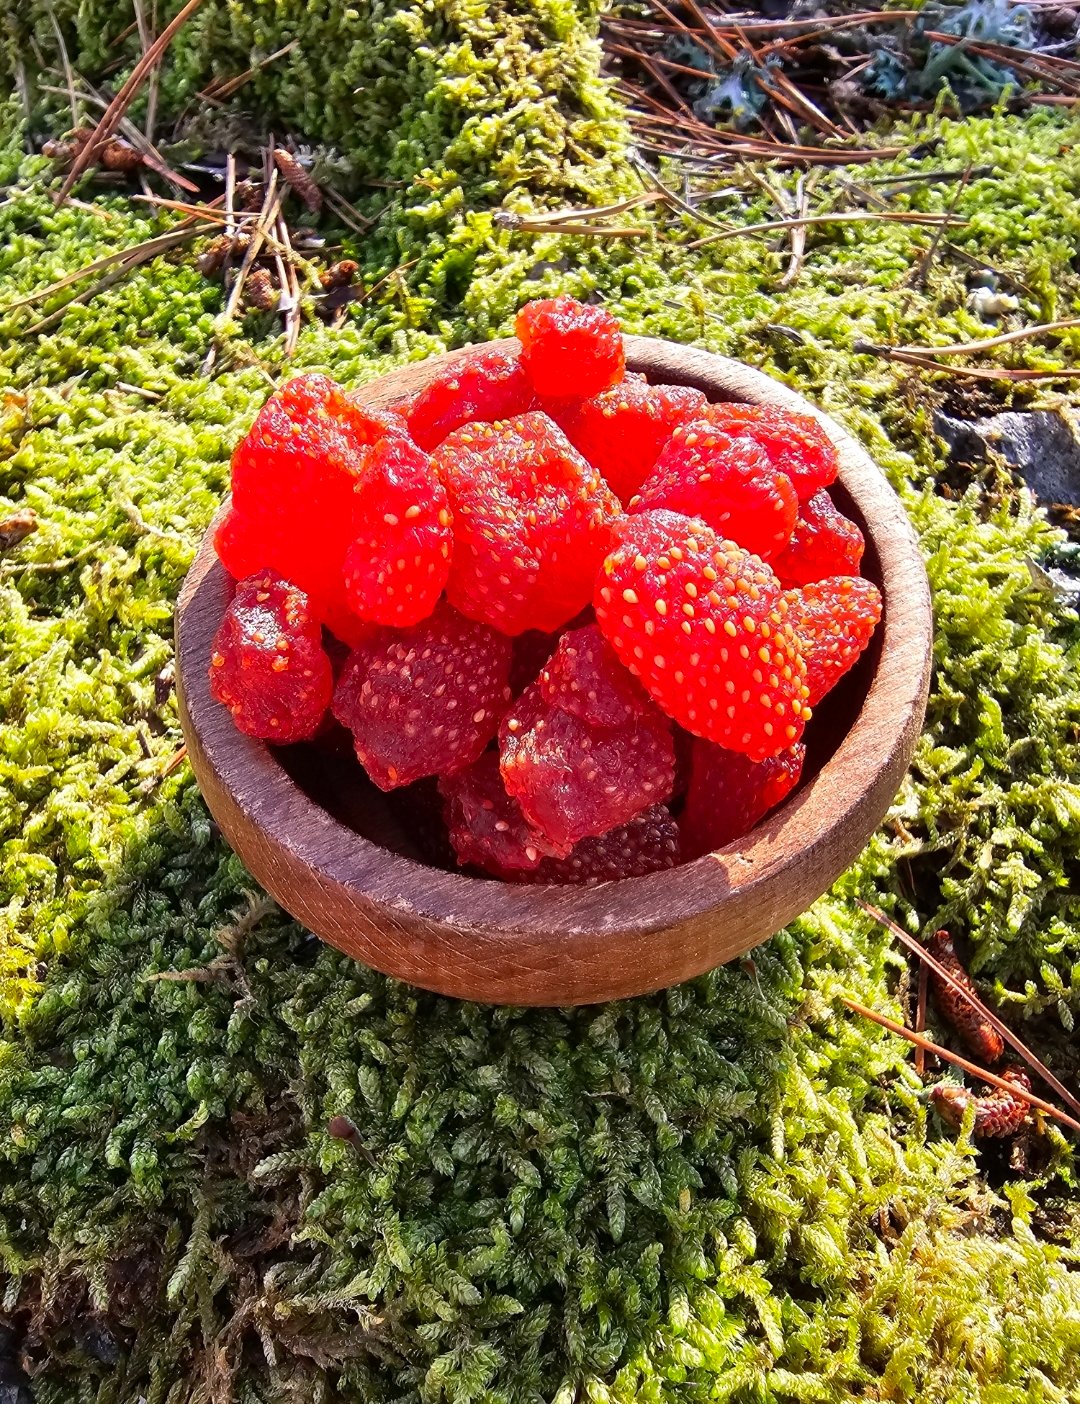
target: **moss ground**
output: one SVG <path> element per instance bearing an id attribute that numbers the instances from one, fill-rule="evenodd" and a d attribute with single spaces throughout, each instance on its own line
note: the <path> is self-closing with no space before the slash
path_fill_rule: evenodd
<path id="1" fill-rule="evenodd" d="M 928 556 L 938 628 L 933 699 L 916 763 L 887 823 L 835 890 L 747 963 L 646 1000 L 579 1011 L 490 1010 L 422 995 L 344 960 L 265 905 L 215 833 L 186 769 L 161 775 L 179 737 L 170 683 L 171 611 L 183 573 L 226 480 L 229 449 L 286 366 L 269 320 L 248 318 L 209 381 L 198 374 L 222 300 L 184 250 L 135 273 L 39 334 L 28 328 L 60 303 L 3 312 L 13 300 L 164 224 L 119 195 L 56 211 L 42 160 L 25 157 L 19 108 L 7 107 L 0 159 L 0 494 L 39 512 L 42 530 L 0 561 L 0 896 L 0 1166 L 0 1300 L 44 1404 L 283 1399 L 511 1404 L 615 1400 L 1062 1402 L 1080 1398 L 1080 1291 L 1072 1150 L 1051 1130 L 1039 1140 L 1027 1179 L 932 1121 L 903 1045 L 842 1011 L 840 994 L 896 1010 L 902 963 L 853 905 L 856 894 L 885 905 L 914 932 L 943 922 L 966 937 L 979 975 L 1062 1069 L 1076 1071 L 1071 1029 L 1080 1005 L 1080 625 L 1074 612 L 1034 588 L 1026 562 L 1052 553 L 1060 539 L 1003 471 L 964 481 L 943 463 L 930 416 L 955 388 L 853 352 L 856 341 L 945 342 L 984 333 L 964 305 L 963 264 L 940 250 L 921 290 L 909 279 L 930 237 L 905 225 L 848 225 L 813 233 L 801 278 L 781 291 L 786 249 L 740 238 L 691 251 L 696 230 L 663 228 L 629 244 L 512 235 L 492 225 L 491 204 L 589 198 L 626 186 L 618 114 L 598 82 L 586 8 L 542 0 L 512 6 L 396 4 L 307 18 L 307 6 L 207 6 L 179 43 L 164 100 L 177 112 L 216 67 L 226 76 L 296 36 L 302 43 L 256 90 L 245 123 L 271 118 L 348 156 L 354 176 L 390 175 L 405 187 L 352 192 L 382 222 L 354 248 L 370 283 L 412 258 L 335 333 L 312 321 L 291 364 L 359 383 L 400 362 L 503 331 L 524 298 L 558 288 L 602 296 L 628 327 L 738 355 L 804 390 L 861 436 L 903 494 Z M 976 161 L 994 171 L 962 188 L 954 244 L 1022 281 L 1027 319 L 1076 314 L 1080 173 L 1076 123 L 1045 113 L 900 127 L 889 139 L 924 152 L 879 165 L 897 175 Z M 55 5 L 74 63 L 93 74 L 122 24 L 109 6 Z M 1063 365 L 1079 344 L 1076 334 L 1012 348 L 1010 365 Z M 925 185 L 898 206 L 947 209 L 956 187 Z M 355 1120 L 367 1155 L 325 1132 L 336 1113 Z M 20 15 L 48 59 L 52 22 L 34 7 Z M 769 201 L 747 182 L 736 218 L 768 217 Z M 851 195 L 828 176 L 815 198 L 844 204 Z M 311 107 L 310 93 L 340 81 L 339 102 Z"/>

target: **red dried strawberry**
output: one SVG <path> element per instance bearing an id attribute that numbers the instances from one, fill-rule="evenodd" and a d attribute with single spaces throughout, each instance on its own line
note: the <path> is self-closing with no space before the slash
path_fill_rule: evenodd
<path id="1" fill-rule="evenodd" d="M 785 550 L 770 562 L 782 586 L 796 586 L 831 576 L 858 575 L 865 544 L 862 533 L 856 525 L 838 511 L 827 491 L 819 490 L 802 503 L 790 542 Z"/>
<path id="2" fill-rule="evenodd" d="M 839 468 L 839 458 L 835 445 L 817 421 L 810 416 L 780 409 L 776 407 L 732 402 L 710 405 L 705 414 L 714 427 L 729 435 L 749 437 L 765 451 L 773 467 L 789 477 L 800 499 L 806 499 L 836 479 Z"/>
<path id="3" fill-rule="evenodd" d="M 498 755 L 487 751 L 472 765 L 454 775 L 442 778 L 439 783 L 450 840 L 460 865 L 477 867 L 495 877 L 517 879 L 537 868 L 546 851 L 546 846 L 528 826 L 516 801 L 506 791 L 500 772 Z"/>
<path id="4" fill-rule="evenodd" d="M 323 620 L 348 614 L 341 563 L 359 528 L 354 490 L 365 474 L 376 446 L 389 435 L 404 433 L 404 424 L 396 417 L 364 408 L 324 375 L 314 374 L 293 378 L 268 400 L 232 456 L 232 509 L 217 532 L 215 546 L 226 569 L 238 579 L 263 568 L 276 571 L 308 593 L 312 610 Z"/>
<path id="5" fill-rule="evenodd" d="M 445 490 L 432 469 L 430 459 L 404 436 L 389 435 L 373 447 L 363 475 L 355 486 L 352 510 L 360 527 L 343 560 L 343 573 L 348 605 L 363 620 L 395 627 L 407 627 L 430 615 L 447 582 L 452 554 L 451 517 Z"/>
<path id="6" fill-rule="evenodd" d="M 615 526 L 616 546 L 604 562 L 596 587 L 595 604 L 597 622 L 617 655 L 667 714 L 693 734 L 761 760 L 787 749 L 800 739 L 808 714 L 804 666 L 788 616 L 789 606 L 770 567 L 732 542 L 722 540 L 702 522 L 666 511 L 651 511 L 621 519 Z"/>
<path id="7" fill-rule="evenodd" d="M 806 665 L 805 681 L 809 690 L 808 705 L 815 706 L 854 664 L 867 645 L 881 617 L 883 600 L 875 583 L 860 577 L 840 576 L 809 583 L 800 589 L 788 591 L 785 596 L 789 609 L 788 617 Z"/>
<path id="8" fill-rule="evenodd" d="M 530 302 L 518 314 L 514 328 L 522 346 L 521 360 L 538 395 L 553 399 L 581 398 L 595 395 L 621 380 L 624 372 L 624 350 L 618 321 L 602 307 L 582 304 L 567 294 L 555 298 Z"/>
<path id="9" fill-rule="evenodd" d="M 557 857 L 566 857 L 580 839 L 601 834 L 632 819 L 645 808 L 669 798 L 674 776 L 674 756 L 670 725 L 652 705 L 626 726 L 602 729 L 545 702 L 538 687 L 533 686 L 514 704 L 500 728 L 501 771 L 507 790 L 517 800 L 529 825 L 547 841 Z"/>
<path id="10" fill-rule="evenodd" d="M 509 700 L 510 640 L 462 616 L 442 601 L 431 616 L 406 631 L 380 630 L 352 652 L 333 693 L 333 714 L 352 732 L 356 754 L 375 784 L 388 791 L 429 775 L 445 775 L 473 763 L 492 737 Z"/>
<path id="11" fill-rule="evenodd" d="M 792 791 L 800 778 L 806 749 L 801 743 L 766 760 L 757 762 L 728 749 L 696 738 L 693 746 L 690 783 L 680 825 L 685 857 L 690 859 L 721 848 L 746 834 L 773 808 Z"/>
<path id="12" fill-rule="evenodd" d="M 643 379 L 627 376 L 620 384 L 582 402 L 554 408 L 550 411 L 577 450 L 599 471 L 624 505 L 638 492 L 676 426 L 693 418 L 708 403 L 703 392 L 689 387 L 647 384 Z"/>
<path id="13" fill-rule="evenodd" d="M 545 701 L 598 727 L 618 728 L 632 724 L 645 712 L 652 711 L 652 704 L 641 685 L 624 667 L 604 639 L 598 627 L 594 624 L 563 633 L 557 647 L 540 673 L 538 682 L 540 693 Z"/>
<path id="14" fill-rule="evenodd" d="M 534 412 L 493 425 L 472 423 L 453 432 L 436 450 L 432 461 L 447 491 L 454 520 L 454 552 L 447 589 L 448 599 L 463 613 L 513 636 L 531 628 L 549 633 L 575 616 L 588 603 L 593 578 L 610 540 L 610 525 L 619 505 L 597 472 L 574 449 L 547 415 Z"/>
<path id="15" fill-rule="evenodd" d="M 699 518 L 719 534 L 766 559 L 783 550 L 789 541 L 798 511 L 798 501 L 790 479 L 770 465 L 767 454 L 750 439 L 730 437 L 700 418 L 676 428 L 639 493 L 630 503 L 630 511 L 664 509 Z"/>
<path id="16" fill-rule="evenodd" d="M 320 625 L 312 614 L 306 594 L 272 572 L 262 572 L 240 582 L 214 639 L 209 670 L 211 696 L 228 707 L 240 732 L 280 744 L 310 739 L 319 730 L 334 688 L 330 660 L 322 647 Z"/>
<path id="17" fill-rule="evenodd" d="M 429 452 L 451 432 L 465 423 L 478 421 L 491 422 L 522 414 L 535 407 L 536 397 L 523 365 L 517 356 L 501 350 L 477 350 L 462 358 L 443 371 L 415 396 L 404 410 L 409 433 L 421 449 Z"/>
<path id="18" fill-rule="evenodd" d="M 544 858 L 528 876 L 517 879 L 540 884 L 568 884 L 591 885 L 631 877 L 638 877 L 675 867 L 680 861 L 679 827 L 665 806 L 656 804 L 629 822 L 602 835 L 581 840 L 565 859 Z"/>

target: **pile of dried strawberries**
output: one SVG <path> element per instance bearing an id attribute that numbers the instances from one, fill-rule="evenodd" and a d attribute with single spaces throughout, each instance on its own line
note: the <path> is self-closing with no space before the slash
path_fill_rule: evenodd
<path id="1" fill-rule="evenodd" d="M 340 723 L 370 779 L 387 792 L 437 777 L 442 817 L 458 864 L 512 882 L 595 882 L 668 868 L 739 838 L 798 784 L 810 712 L 858 658 L 881 616 L 880 592 L 859 573 L 864 538 L 827 494 L 838 470 L 835 448 L 814 419 L 753 405 L 709 402 L 698 389 L 651 384 L 625 369 L 621 329 L 608 311 L 563 296 L 526 305 L 516 320 L 521 353 L 477 349 L 391 411 L 374 410 L 321 374 L 294 378 L 269 400 L 232 458 L 232 505 L 215 538 L 220 560 L 238 583 L 210 658 L 211 689 L 243 732 L 278 744 L 309 740 Z"/>

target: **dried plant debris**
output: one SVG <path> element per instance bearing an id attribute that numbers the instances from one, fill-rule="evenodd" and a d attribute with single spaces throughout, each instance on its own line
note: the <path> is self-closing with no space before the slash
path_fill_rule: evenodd
<path id="1" fill-rule="evenodd" d="M 673 133 L 680 128 L 693 140 L 693 122 L 737 133 L 762 133 L 777 144 L 793 140 L 798 126 L 816 132 L 819 139 L 844 137 L 877 120 L 885 110 L 926 108 L 946 90 L 962 112 L 986 110 L 1008 93 L 1019 94 L 1039 89 L 1071 96 L 1080 93 L 1080 68 L 1064 55 L 1074 48 L 1079 20 L 1073 6 L 1063 14 L 1050 6 L 1017 4 L 1009 0 L 968 0 L 961 4 L 928 3 L 920 9 L 830 11 L 827 17 L 739 14 L 693 0 L 648 0 L 642 5 L 622 5 L 604 23 L 613 70 L 632 84 L 633 117 L 646 136 L 655 135 L 658 116 L 666 114 Z"/>
<path id="2" fill-rule="evenodd" d="M 323 201 L 321 192 L 309 173 L 298 158 L 286 149 L 278 147 L 273 150 L 273 159 L 278 170 L 287 184 L 299 197 L 311 214 L 318 214 L 322 208 Z"/>
<path id="3" fill-rule="evenodd" d="M 0 517 L 0 553 L 7 552 L 20 544 L 25 538 L 38 530 L 39 524 L 36 512 L 30 508 L 21 508 Z"/>

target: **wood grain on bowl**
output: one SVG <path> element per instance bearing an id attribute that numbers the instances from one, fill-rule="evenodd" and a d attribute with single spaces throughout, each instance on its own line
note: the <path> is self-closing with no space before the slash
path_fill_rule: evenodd
<path id="1" fill-rule="evenodd" d="M 177 682 L 183 729 L 194 774 L 222 833 L 258 880 L 284 908 L 324 940 L 383 972 L 443 994 L 486 1002 L 565 1006 L 642 994 L 694 976 L 749 950 L 805 910 L 853 861 L 885 814 L 907 769 L 922 724 L 930 673 L 932 621 L 927 580 L 916 538 L 896 494 L 856 440 L 798 395 L 757 371 L 710 353 L 648 338 L 626 337 L 627 365 L 655 382 L 695 385 L 715 400 L 743 400 L 815 415 L 836 443 L 842 462 L 836 500 L 861 526 L 868 542 L 863 571 L 883 589 L 884 617 L 870 648 L 808 731 L 809 761 L 801 787 L 743 839 L 677 869 L 589 888 L 517 886 L 441 870 L 420 863 L 398 816 L 348 757 L 305 759 L 305 747 L 292 748 L 287 758 L 236 730 L 226 709 L 210 698 L 206 669 L 213 638 L 233 589 L 206 536 L 182 590 L 176 616 Z M 413 392 L 464 351 L 425 361 L 382 378 L 359 392 L 366 401 L 385 406 Z M 339 774 L 343 802 L 335 803 L 326 779 Z"/>

